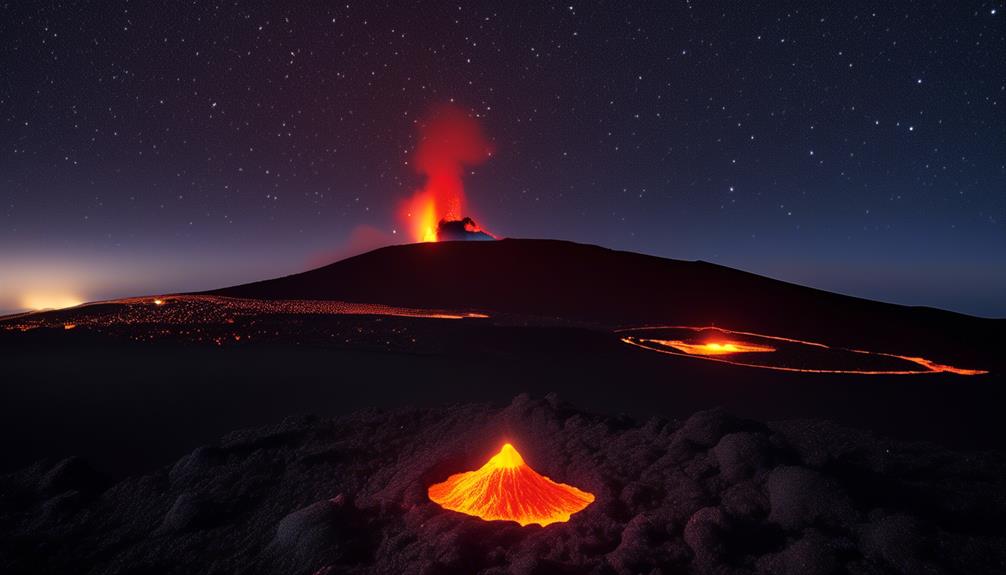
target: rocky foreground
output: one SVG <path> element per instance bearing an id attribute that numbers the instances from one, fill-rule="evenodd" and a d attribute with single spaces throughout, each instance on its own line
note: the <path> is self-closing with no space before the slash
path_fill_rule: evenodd
<path id="1" fill-rule="evenodd" d="M 644 423 L 580 412 L 550 396 L 542 401 L 520 396 L 504 409 L 482 405 L 358 412 L 338 419 L 291 418 L 276 426 L 231 433 L 216 444 L 198 448 L 168 468 L 111 484 L 79 459 L 42 463 L 0 478 L 0 573 L 715 573 L 1006 573 L 1006 460 L 1001 453 L 960 454 L 927 445 L 892 442 L 816 420 L 767 424 L 738 419 L 720 411 L 699 412 L 682 422 L 653 419 Z M 506 441 L 518 446 L 527 463 L 542 474 L 593 493 L 597 501 L 566 522 L 543 527 L 484 521 L 441 509 L 425 496 L 429 484 L 480 465 Z"/>

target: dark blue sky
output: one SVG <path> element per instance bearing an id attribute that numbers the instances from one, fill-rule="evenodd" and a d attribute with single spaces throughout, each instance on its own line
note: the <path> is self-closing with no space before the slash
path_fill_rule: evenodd
<path id="1" fill-rule="evenodd" d="M 430 107 L 452 101 L 479 118 L 496 154 L 465 178 L 472 215 L 497 236 L 562 238 L 683 259 L 702 259 L 816 287 L 899 303 L 929 305 L 989 316 L 1006 316 L 1006 120 L 1006 30 L 1002 2 L 788 3 L 687 2 L 556 4 L 518 8 L 514 4 L 247 2 L 174 4 L 109 2 L 13 3 L 0 6 L 0 309 L 13 310 L 37 302 L 201 289 L 294 272 L 379 243 L 406 241 L 395 210 L 422 182 L 408 163 L 416 144 L 416 122 Z"/>

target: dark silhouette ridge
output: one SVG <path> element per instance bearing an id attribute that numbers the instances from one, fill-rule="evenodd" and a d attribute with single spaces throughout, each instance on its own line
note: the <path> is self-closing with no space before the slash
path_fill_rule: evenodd
<path id="1" fill-rule="evenodd" d="M 931 308 L 901 306 L 842 295 L 780 281 L 710 263 L 674 260 L 558 240 L 507 239 L 495 242 L 446 242 L 389 246 L 299 274 L 207 292 L 218 295 L 253 298 L 330 299 L 420 307 L 469 308 L 492 312 L 523 314 L 595 323 L 606 327 L 666 324 L 714 325 L 824 342 L 833 345 L 905 354 L 929 354 L 936 360 L 993 361 L 1005 339 L 1006 321 L 980 318 Z"/>

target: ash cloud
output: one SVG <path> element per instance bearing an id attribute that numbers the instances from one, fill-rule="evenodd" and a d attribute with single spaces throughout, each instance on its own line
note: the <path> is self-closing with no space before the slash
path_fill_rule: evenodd
<path id="1" fill-rule="evenodd" d="M 414 159 L 415 169 L 427 178 L 423 192 L 432 194 L 438 206 L 438 216 L 445 219 L 460 219 L 463 214 L 465 198 L 462 176 L 465 166 L 475 166 L 483 163 L 492 155 L 492 147 L 478 122 L 455 105 L 444 105 L 434 109 L 421 126 L 420 140 Z"/>

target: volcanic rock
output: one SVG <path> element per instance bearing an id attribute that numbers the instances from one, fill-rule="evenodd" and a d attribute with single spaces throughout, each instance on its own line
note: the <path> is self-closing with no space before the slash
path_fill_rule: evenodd
<path id="1" fill-rule="evenodd" d="M 165 516 L 162 526 L 163 531 L 182 531 L 193 528 L 197 528 L 211 523 L 214 516 L 212 510 L 212 503 L 196 494 L 186 492 L 179 495 Z"/>
<path id="2" fill-rule="evenodd" d="M 724 513 L 718 507 L 705 507 L 693 514 L 685 527 L 683 534 L 684 539 L 695 555 L 697 561 L 700 565 L 707 566 L 718 564 L 727 551 L 725 536 L 729 530 Z"/>
<path id="3" fill-rule="evenodd" d="M 770 458 L 770 445 L 764 436 L 752 433 L 741 432 L 726 435 L 717 444 L 714 450 L 721 472 L 726 479 L 733 481 L 744 479 L 762 470 L 768 465 Z"/>
<path id="4" fill-rule="evenodd" d="M 683 424 L 661 420 L 644 423 L 582 412 L 554 397 L 542 401 L 520 395 L 510 406 L 458 405 L 435 409 L 367 410 L 336 418 L 290 418 L 277 425 L 235 432 L 151 474 L 128 478 L 86 497 L 75 495 L 92 482 L 81 463 L 39 464 L 0 477 L 0 572 L 7 573 L 351 573 L 765 573 L 1001 573 L 1006 562 L 1006 461 L 1000 453 L 962 454 L 927 445 L 889 441 L 822 422 L 809 421 L 762 424 L 737 418 L 718 410 L 694 415 Z M 440 508 L 426 497 L 426 488 L 456 473 L 476 467 L 506 439 L 543 475 L 579 486 L 597 496 L 596 502 L 563 522 L 523 527 L 509 521 L 486 521 Z"/>
<path id="5" fill-rule="evenodd" d="M 771 509 L 768 520 L 783 527 L 792 530 L 818 523 L 834 527 L 848 527 L 856 518 L 856 513 L 850 500 L 834 480 L 812 470 L 796 466 L 781 466 L 772 471 L 767 482 L 767 488 Z"/>
<path id="6" fill-rule="evenodd" d="M 717 444 L 725 434 L 739 430 L 742 424 L 740 420 L 726 413 L 720 408 L 696 413 L 687 420 L 680 431 L 680 436 L 701 447 L 711 447 Z"/>
<path id="7" fill-rule="evenodd" d="M 199 476 L 211 472 L 213 467 L 223 462 L 222 451 L 214 447 L 203 446 L 196 449 L 190 454 L 183 457 L 171 468 L 169 475 L 171 481 L 178 483 L 191 482 L 197 480 Z"/>
<path id="8" fill-rule="evenodd" d="M 766 555 L 757 561 L 757 566 L 760 571 L 774 575 L 827 575 L 841 572 L 841 563 L 838 557 L 838 550 L 834 541 L 817 530 L 809 530 L 804 536 L 788 545 L 785 549 L 778 553 Z"/>
<path id="9" fill-rule="evenodd" d="M 322 546 L 335 541 L 335 528 L 336 516 L 332 503 L 327 500 L 323 500 L 289 514 L 280 521 L 277 530 L 275 542 L 280 546 L 303 550 L 308 550 Z"/>

